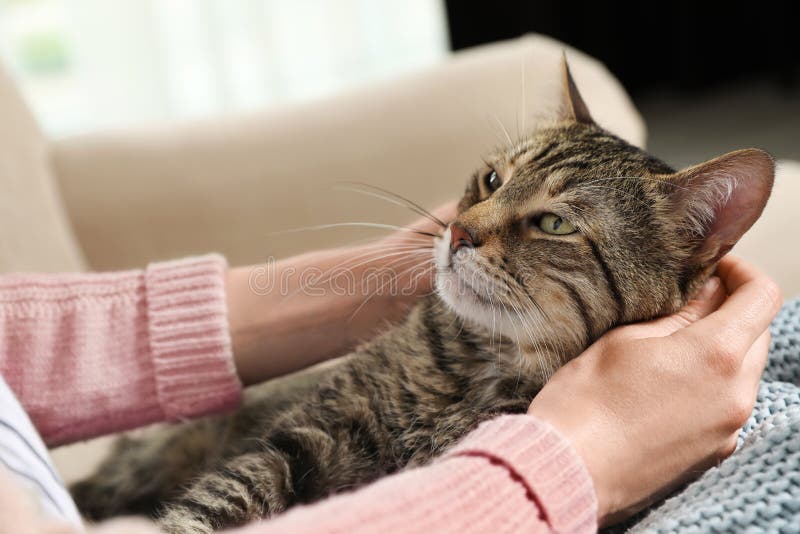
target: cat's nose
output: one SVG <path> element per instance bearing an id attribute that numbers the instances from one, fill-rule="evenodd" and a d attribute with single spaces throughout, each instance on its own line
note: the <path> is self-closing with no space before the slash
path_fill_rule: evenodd
<path id="1" fill-rule="evenodd" d="M 463 247 L 474 248 L 475 242 L 472 236 L 468 230 L 458 223 L 453 223 L 450 227 L 451 236 L 450 245 L 450 249 L 452 253 Z"/>

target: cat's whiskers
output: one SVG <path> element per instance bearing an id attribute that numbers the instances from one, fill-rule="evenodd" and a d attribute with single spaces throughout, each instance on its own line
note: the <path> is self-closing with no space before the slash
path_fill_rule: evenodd
<path id="1" fill-rule="evenodd" d="M 417 261 L 414 265 L 398 273 L 396 273 L 388 280 L 387 280 L 375 290 L 379 292 L 383 290 L 387 284 L 392 284 L 396 282 L 398 277 L 411 272 L 415 269 L 420 267 L 429 262 L 433 262 L 432 258 L 419 261 L 415 258 L 399 258 L 391 262 L 386 266 L 391 266 L 400 263 L 408 263 L 403 260 L 408 260 Z M 411 285 L 419 278 L 419 274 L 410 280 Z"/>
<path id="2" fill-rule="evenodd" d="M 511 304 L 518 316 L 519 321 L 525 330 L 527 334 L 529 342 L 537 352 L 541 352 L 540 342 L 537 338 L 534 330 L 535 326 L 530 324 L 524 319 L 527 315 L 531 320 L 530 313 L 523 313 L 521 308 L 516 304 L 518 303 L 511 302 Z"/>
<path id="3" fill-rule="evenodd" d="M 465 320 L 460 320 L 460 323 L 459 328 L 455 335 L 450 341 L 454 341 L 460 337 L 463 332 L 465 324 Z"/>
<path id="4" fill-rule="evenodd" d="M 519 304 L 521 309 L 521 321 L 525 324 L 524 318 L 527 317 L 531 324 L 531 328 L 542 333 L 539 340 L 531 333 L 531 340 L 538 359 L 540 363 L 540 368 L 545 376 L 549 378 L 553 364 L 552 359 L 541 353 L 542 348 L 539 344 L 550 354 L 559 356 L 563 350 L 562 346 L 560 351 L 548 341 L 546 334 L 545 321 L 549 318 L 542 308 L 535 300 L 532 296 L 525 292 L 517 291 L 516 295 L 520 300 Z M 522 303 L 527 301 L 530 305 L 529 307 Z"/>
<path id="5" fill-rule="evenodd" d="M 388 246 L 384 243 L 377 243 L 369 249 L 375 247 L 380 248 L 380 254 L 370 257 L 373 252 L 369 250 L 354 257 L 349 258 L 325 271 L 318 278 L 314 280 L 313 284 L 325 284 L 345 275 L 348 269 L 354 269 L 368 263 L 380 261 L 396 255 L 412 255 L 430 251 L 433 247 L 430 240 L 412 236 L 404 238 L 408 243 Z M 414 212 L 427 218 L 445 230 L 448 225 L 417 203 L 394 192 L 369 184 L 358 182 L 341 182 L 340 188 L 346 190 L 378 198 L 399 206 L 407 208 Z M 427 237 L 441 237 L 440 235 L 412 228 L 389 224 L 365 222 L 340 222 L 306 227 L 275 232 L 277 234 L 311 230 L 320 230 L 343 227 L 363 227 L 403 231 Z M 314 286 L 308 285 L 302 285 L 288 297 L 291 297 Z M 344 271 L 335 276 L 331 274 L 338 270 Z M 326 275 L 330 276 L 322 280 L 317 279 Z M 363 258 L 367 259 L 354 264 L 354 262 Z"/>
<path id="6" fill-rule="evenodd" d="M 502 358 L 503 339 L 504 334 L 503 329 L 498 329 L 497 335 L 498 339 L 498 346 L 497 351 L 498 361 Z M 503 309 L 502 307 L 497 307 L 497 313 L 499 317 L 499 321 L 503 319 L 502 315 Z"/>
<path id="7" fill-rule="evenodd" d="M 381 199 L 396 205 L 410 209 L 416 213 L 427 218 L 444 229 L 447 229 L 447 224 L 417 203 L 409 199 L 391 191 L 380 187 L 365 183 L 359 182 L 341 182 L 342 185 L 337 188 L 347 191 L 350 191 Z"/>
<path id="8" fill-rule="evenodd" d="M 522 131 L 526 131 L 527 101 L 526 78 L 526 59 L 524 55 L 521 59 L 521 70 L 522 92 Z M 519 125 L 518 121 L 518 128 L 517 137 L 520 138 Z"/>
<path id="9" fill-rule="evenodd" d="M 516 303 L 509 301 L 510 305 L 513 307 L 521 325 L 522 325 L 528 336 L 529 342 L 533 350 L 537 360 L 539 369 L 542 369 L 547 361 L 547 357 L 542 354 L 542 349 L 539 342 L 531 328 L 536 328 L 535 326 L 529 325 L 525 319 L 526 316 L 533 321 L 533 319 L 529 313 L 523 313 Z M 520 361 L 520 373 L 521 369 L 522 361 Z"/>
<path id="10" fill-rule="evenodd" d="M 323 280 L 319 283 L 325 283 L 334 279 L 339 276 L 346 274 L 347 270 L 355 269 L 363 265 L 397 256 L 407 256 L 413 254 L 430 254 L 431 247 L 422 247 L 415 245 L 402 246 L 387 248 L 385 252 L 369 259 L 360 261 L 352 265 L 348 265 L 349 262 L 344 262 L 330 270 L 342 269 L 341 273 L 335 275 L 331 275 L 327 280 Z M 386 268 L 393 263 L 381 266 Z"/>
<path id="11" fill-rule="evenodd" d="M 492 117 L 501 128 L 508 142 L 509 148 L 513 147 L 514 143 L 506 127 L 505 126 L 496 114 L 492 114 Z"/>
<path id="12" fill-rule="evenodd" d="M 518 330 L 509 311 L 506 309 L 504 310 L 513 329 L 514 335 L 516 339 L 517 351 L 517 376 L 514 389 L 514 393 L 518 389 L 521 378 L 523 361 L 522 351 L 520 339 Z"/>
<path id="13" fill-rule="evenodd" d="M 507 308 L 505 308 L 506 313 L 515 335 L 517 343 L 518 353 L 518 367 L 517 386 L 519 383 L 522 365 L 522 343 L 520 338 L 518 329 L 513 318 Z M 514 312 L 517 316 L 517 321 L 522 325 L 529 337 L 530 343 L 534 343 L 531 333 L 527 329 L 519 315 L 519 311 L 512 300 L 509 304 L 514 308 Z"/>
<path id="14" fill-rule="evenodd" d="M 488 298 L 490 304 L 489 307 L 492 312 L 492 328 L 490 333 L 489 346 L 489 350 L 492 351 L 494 350 L 494 346 L 495 324 L 495 308 L 491 300 Z"/>
<path id="15" fill-rule="evenodd" d="M 379 286 L 375 291 L 371 292 L 357 308 L 353 312 L 348 319 L 348 321 L 352 321 L 359 311 L 373 298 L 382 291 L 385 286 L 389 283 L 393 283 L 398 277 L 406 274 L 418 269 L 427 263 L 431 263 L 431 265 L 427 267 L 416 277 L 412 281 L 413 284 L 419 277 L 428 273 L 435 268 L 435 264 L 433 258 L 429 258 L 410 267 L 401 272 L 396 274 Z"/>
<path id="16" fill-rule="evenodd" d="M 521 283 L 508 273 L 504 271 L 496 271 L 504 277 L 501 282 L 509 297 L 506 302 L 514 308 L 521 324 L 526 331 L 530 344 L 539 363 L 539 368 L 543 370 L 546 363 L 549 373 L 551 362 L 542 352 L 542 348 L 552 353 L 559 354 L 564 350 L 558 351 L 553 347 L 549 347 L 546 338 L 539 340 L 531 329 L 532 328 L 544 333 L 541 320 L 537 319 L 528 308 L 521 303 L 525 301 L 530 302 L 538 313 L 538 316 L 547 317 L 544 311 Z M 525 320 L 526 316 L 535 325 L 529 325 Z M 515 298 L 520 301 L 520 308 L 514 302 Z M 493 332 L 495 319 L 493 305 Z"/>
<path id="17" fill-rule="evenodd" d="M 540 316 L 547 318 L 547 314 L 541 306 L 528 291 L 528 289 L 513 277 L 509 275 L 509 279 L 513 281 L 513 286 L 506 284 L 509 289 L 518 298 L 523 309 L 528 308 L 521 303 L 528 301 L 534 310 L 537 311 Z"/>
<path id="18" fill-rule="evenodd" d="M 302 284 L 294 291 L 288 294 L 285 298 L 291 298 L 302 292 L 306 291 L 314 287 L 318 287 L 348 273 L 350 270 L 369 263 L 380 261 L 389 257 L 397 255 L 419 254 L 424 253 L 429 254 L 433 247 L 431 246 L 424 247 L 420 245 L 400 245 L 388 246 L 377 244 L 366 248 L 378 250 L 369 250 L 365 252 L 349 258 L 320 273 L 320 278 L 329 274 L 328 278 L 322 280 L 316 279 L 311 280 L 308 284 Z M 342 270 L 339 273 L 333 274 L 336 270 Z M 362 260 L 354 265 L 349 265 L 353 262 L 356 262 Z M 365 260 L 362 258 L 369 258 Z"/>
<path id="19" fill-rule="evenodd" d="M 313 231 L 344 227 L 358 227 L 384 229 L 394 230 L 422 235 L 435 238 L 441 237 L 441 235 L 416 229 L 398 225 L 381 223 L 375 223 L 360 221 L 355 221 L 351 222 L 344 222 L 315 225 L 279 231 L 270 233 L 273 235 L 278 235 L 306 231 Z"/>
<path id="20" fill-rule="evenodd" d="M 417 261 L 417 257 L 408 257 L 410 256 L 424 253 L 428 255 L 428 251 L 419 251 L 417 252 L 406 252 L 400 253 L 401 257 L 393 260 L 382 266 L 381 267 L 392 271 L 391 267 L 398 264 L 403 264 L 409 261 Z M 394 283 L 399 275 L 407 271 L 404 271 L 392 277 L 393 278 L 385 283 Z M 425 260 L 421 263 L 424 264 Z M 420 265 L 419 263 L 416 265 Z"/>
<path id="21" fill-rule="evenodd" d="M 451 328 L 452 328 L 454 324 L 459 318 L 457 314 L 453 314 L 452 313 L 453 317 L 448 325 L 443 330 L 443 332 L 449 332 Z M 441 299 L 436 299 L 433 305 L 437 308 L 444 309 Z M 461 333 L 461 327 L 455 336 L 448 341 L 455 341 Z M 461 324 L 463 328 L 463 321 Z"/>
<path id="22" fill-rule="evenodd" d="M 435 265 L 432 258 L 418 263 L 402 272 L 396 274 L 393 280 L 384 282 L 384 286 L 391 283 L 395 283 L 397 278 L 407 273 L 413 273 L 414 270 L 419 268 L 430 262 L 431 264 L 419 273 L 413 274 L 411 278 L 408 282 L 408 287 L 414 288 L 419 278 L 430 272 Z M 378 290 L 383 290 L 383 285 L 380 289 Z"/>

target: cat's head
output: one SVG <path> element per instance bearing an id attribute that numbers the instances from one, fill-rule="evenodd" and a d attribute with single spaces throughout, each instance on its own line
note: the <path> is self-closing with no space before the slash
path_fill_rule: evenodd
<path id="1" fill-rule="evenodd" d="M 563 348 L 563 357 L 572 357 L 591 341 L 616 324 L 648 319 L 677 310 L 697 291 L 719 261 L 760 216 L 772 188 L 775 164 L 769 153 L 754 149 L 739 150 L 677 172 L 661 161 L 602 129 L 594 122 L 563 61 L 563 107 L 556 122 L 491 155 L 470 180 L 454 220 L 436 244 L 437 290 L 444 301 L 459 315 L 525 344 L 532 341 Z"/>

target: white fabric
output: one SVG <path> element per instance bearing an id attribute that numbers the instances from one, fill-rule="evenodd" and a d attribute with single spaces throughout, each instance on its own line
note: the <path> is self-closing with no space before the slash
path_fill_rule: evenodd
<path id="1" fill-rule="evenodd" d="M 52 464 L 48 451 L 27 415 L 2 377 L 0 375 L 0 470 L 5 470 L 19 483 L 20 487 L 28 491 L 39 506 L 42 514 L 49 518 L 66 520 L 79 527 L 82 523 L 77 508 Z"/>

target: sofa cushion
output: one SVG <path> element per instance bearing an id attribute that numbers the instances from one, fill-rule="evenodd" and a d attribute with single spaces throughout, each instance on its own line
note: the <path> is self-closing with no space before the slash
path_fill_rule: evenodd
<path id="1" fill-rule="evenodd" d="M 67 221 L 51 172 L 48 159 L 48 143 L 10 79 L 0 64 L 0 273 L 14 271 L 64 271 L 82 269 L 83 262 Z"/>

